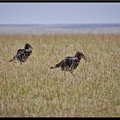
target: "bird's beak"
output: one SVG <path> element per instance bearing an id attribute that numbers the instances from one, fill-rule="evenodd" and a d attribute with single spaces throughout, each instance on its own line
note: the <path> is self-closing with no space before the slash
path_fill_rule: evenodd
<path id="1" fill-rule="evenodd" d="M 86 56 L 85 58 L 84 54 L 82 54 L 82 58 L 86 61 L 87 61 Z"/>

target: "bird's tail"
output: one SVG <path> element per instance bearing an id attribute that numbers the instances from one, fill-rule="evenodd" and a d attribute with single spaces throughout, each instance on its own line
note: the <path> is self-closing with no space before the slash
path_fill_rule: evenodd
<path id="1" fill-rule="evenodd" d="M 57 67 L 55 67 L 50 67 L 50 69 L 53 69 Z"/>
<path id="2" fill-rule="evenodd" d="M 11 62 L 17 59 L 15 55 L 11 60 L 8 61 Z"/>
<path id="3" fill-rule="evenodd" d="M 11 59 L 11 60 L 8 61 L 10 62 L 15 61 L 13 60 L 15 59 Z"/>
<path id="4" fill-rule="evenodd" d="M 59 68 L 63 63 L 63 61 L 62 61 L 58 63 L 53 67 L 50 67 L 50 69 Z"/>

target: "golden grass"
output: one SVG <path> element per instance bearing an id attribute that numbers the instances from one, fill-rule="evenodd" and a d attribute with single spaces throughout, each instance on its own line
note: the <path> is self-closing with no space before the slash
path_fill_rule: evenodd
<path id="1" fill-rule="evenodd" d="M 11 117 L 75 117 L 120 117 L 120 34 L 63 34 L 49 35 L 45 34 L 41 35 L 22 35 L 18 34 L 16 35 L 0 35 L 0 94 L 0 116 Z M 88 61 L 86 62 L 82 59 L 78 67 L 74 72 L 75 78 L 68 72 L 66 72 L 64 77 L 64 72 L 59 69 L 50 70 L 49 67 L 53 66 L 62 59 L 67 56 L 74 56 L 77 51 L 81 51 L 86 57 Z M 25 43 L 29 43 L 33 48 L 33 53 L 26 62 L 21 65 L 18 61 L 10 63 L 8 61 L 15 55 L 17 50 L 24 47 Z"/>

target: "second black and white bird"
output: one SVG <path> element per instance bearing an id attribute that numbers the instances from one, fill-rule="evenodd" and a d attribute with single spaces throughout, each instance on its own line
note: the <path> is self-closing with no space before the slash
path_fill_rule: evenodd
<path id="1" fill-rule="evenodd" d="M 9 62 L 10 62 L 17 60 L 21 62 L 19 63 L 25 62 L 30 55 L 32 54 L 32 49 L 31 51 L 32 47 L 32 46 L 27 43 L 26 42 L 24 49 L 19 49 L 16 54 Z M 31 49 L 30 50 L 30 48 L 31 48 Z"/>

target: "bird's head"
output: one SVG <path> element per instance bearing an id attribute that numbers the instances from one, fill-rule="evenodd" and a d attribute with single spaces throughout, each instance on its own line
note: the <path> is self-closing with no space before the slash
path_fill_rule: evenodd
<path id="1" fill-rule="evenodd" d="M 27 43 L 25 45 L 25 49 L 29 49 L 29 48 L 33 49 L 32 46 Z"/>
<path id="2" fill-rule="evenodd" d="M 77 53 L 76 51 L 75 57 L 77 57 L 80 61 L 82 57 L 85 61 L 87 60 L 84 54 L 78 51 Z"/>

